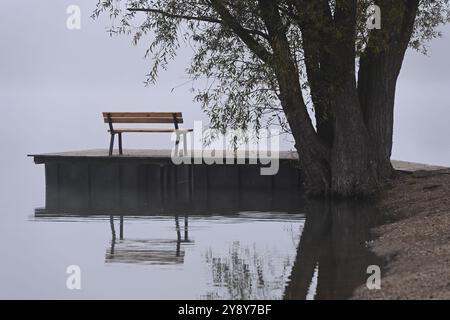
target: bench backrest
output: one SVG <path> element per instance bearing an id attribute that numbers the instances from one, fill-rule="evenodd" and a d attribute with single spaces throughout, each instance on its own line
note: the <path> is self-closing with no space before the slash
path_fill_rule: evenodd
<path id="1" fill-rule="evenodd" d="M 183 118 L 181 112 L 103 112 L 104 122 L 109 124 L 116 123 L 165 123 L 178 124 L 183 123 Z"/>

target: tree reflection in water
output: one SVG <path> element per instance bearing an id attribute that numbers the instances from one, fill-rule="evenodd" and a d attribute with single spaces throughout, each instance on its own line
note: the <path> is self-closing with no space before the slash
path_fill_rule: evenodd
<path id="1" fill-rule="evenodd" d="M 299 236 L 295 258 L 292 262 L 288 257 L 282 260 L 282 265 L 275 265 L 272 252 L 267 251 L 263 254 L 249 246 L 243 247 L 238 241 L 231 244 L 227 257 L 216 256 L 211 248 L 205 255 L 206 262 L 212 273 L 212 281 L 216 290 L 205 295 L 205 297 L 211 299 L 342 299 L 351 297 L 353 290 L 366 282 L 368 275 L 366 271 L 368 266 L 375 264 L 380 265 L 381 261 L 367 248 L 367 242 L 371 239 L 369 229 L 380 222 L 381 216 L 370 203 L 360 202 L 328 202 L 310 201 L 306 207 L 306 220 L 302 230 L 298 232 Z"/>
<path id="2" fill-rule="evenodd" d="M 274 258 L 277 254 L 274 249 L 266 251 L 257 250 L 255 245 L 251 246 L 243 245 L 239 241 L 235 241 L 230 245 L 228 256 L 224 257 L 215 256 L 211 247 L 205 255 L 205 259 L 208 266 L 212 272 L 212 284 L 215 291 L 206 293 L 206 299 L 230 299 L 237 300 L 260 299 L 279 299 L 282 295 L 282 289 L 288 277 L 293 263 L 288 254 L 284 255 L 280 261 L 280 257 Z"/>

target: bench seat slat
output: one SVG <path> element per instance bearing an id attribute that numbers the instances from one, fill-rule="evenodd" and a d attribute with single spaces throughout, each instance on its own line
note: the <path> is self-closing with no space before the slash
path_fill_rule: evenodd
<path id="1" fill-rule="evenodd" d="M 179 133 L 191 132 L 194 130 L 192 129 L 177 129 L 179 130 L 174 129 L 160 128 L 161 129 L 154 128 L 150 129 L 132 128 L 124 128 L 122 129 L 114 129 L 114 132 L 121 133 L 129 132 L 130 133 L 146 133 L 144 132 L 153 133 L 162 133 L 181 132 Z M 108 132 L 110 132 L 109 129 Z"/>
<path id="2" fill-rule="evenodd" d="M 177 117 L 182 117 L 182 113 L 180 112 L 103 112 L 103 118 L 104 116 L 106 118 L 110 113 L 111 117 L 172 117 L 174 113 Z"/>
<path id="3" fill-rule="evenodd" d="M 114 123 L 169 123 L 173 124 L 175 122 L 174 121 L 173 117 L 111 117 L 111 122 Z M 177 117 L 177 122 L 181 124 L 182 122 L 183 124 L 183 119 L 179 117 Z M 108 118 L 104 118 L 104 122 L 108 124 Z"/>

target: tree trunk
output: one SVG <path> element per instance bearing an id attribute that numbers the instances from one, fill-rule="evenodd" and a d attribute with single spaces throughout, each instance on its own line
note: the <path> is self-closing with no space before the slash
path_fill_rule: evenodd
<path id="1" fill-rule="evenodd" d="M 273 54 L 268 61 L 273 69 L 278 81 L 281 103 L 295 140 L 298 153 L 305 190 L 311 195 L 367 196 L 376 192 L 382 180 L 389 175 L 392 170 L 390 159 L 392 144 L 394 99 L 396 82 L 411 34 L 419 0 L 403 1 L 401 11 L 388 10 L 397 5 L 397 1 L 387 1 L 382 3 L 385 20 L 384 29 L 371 33 L 365 54 L 361 59 L 360 69 L 357 86 L 355 71 L 356 52 L 355 48 L 356 32 L 357 0 L 344 0 L 336 2 L 333 18 L 327 6 L 316 2 L 292 1 L 300 13 L 299 24 L 302 30 L 305 61 L 312 98 L 316 111 L 317 132 L 313 127 L 307 113 L 299 80 L 299 72 L 292 58 L 284 24 L 274 1 L 259 0 L 259 8 L 269 36 L 269 41 Z"/>
<path id="2" fill-rule="evenodd" d="M 330 166 L 331 170 L 331 193 L 343 196 L 366 196 L 376 191 L 379 184 L 378 173 L 373 166 L 373 154 L 358 95 L 355 73 L 355 63 L 356 53 L 355 49 L 357 4 L 354 0 L 337 2 L 334 16 L 335 22 L 329 37 L 330 41 L 329 47 L 334 54 L 329 56 L 332 67 L 327 70 L 327 77 L 331 79 L 334 86 L 333 95 L 326 98 L 333 100 L 331 104 L 334 108 L 334 135 L 331 150 Z"/>
<path id="3" fill-rule="evenodd" d="M 373 150 L 373 159 L 380 178 L 384 178 L 389 177 L 392 173 L 392 166 L 390 162 L 393 139 L 394 111 L 394 106 L 396 83 L 398 74 L 383 54 L 378 56 L 366 56 L 361 59 L 361 65 L 359 75 L 359 98 L 363 107 L 365 123 L 368 129 Z"/>
<path id="4" fill-rule="evenodd" d="M 306 193 L 313 196 L 330 194 L 331 179 L 330 158 L 330 151 L 328 146 L 321 141 L 320 137 L 316 134 L 308 115 L 302 99 L 300 84 L 294 74 L 288 70 L 280 70 L 277 71 L 278 80 L 280 84 L 281 94 L 281 103 L 285 113 L 295 140 L 295 146 L 299 154 L 299 159 L 301 171 L 302 184 Z"/>
<path id="5" fill-rule="evenodd" d="M 335 128 L 334 141 L 331 156 L 331 185 L 332 193 L 342 196 L 365 196 L 375 192 L 378 188 L 379 180 L 378 173 L 372 165 L 373 150 L 371 149 L 370 138 L 365 127 L 356 90 L 354 84 L 350 83 L 342 88 L 337 94 L 336 99 L 337 111 L 335 114 Z"/>
<path id="6" fill-rule="evenodd" d="M 419 2 L 418 0 L 411 0 L 407 1 L 389 1 L 380 3 L 383 14 L 383 28 L 379 30 L 373 30 L 365 52 L 361 57 L 358 79 L 358 90 L 359 98 L 364 115 L 364 120 L 369 133 L 371 143 L 373 147 L 373 160 L 380 179 L 388 177 L 392 174 L 393 168 L 390 160 L 393 140 L 394 108 L 396 85 L 397 81 L 411 36 Z"/>

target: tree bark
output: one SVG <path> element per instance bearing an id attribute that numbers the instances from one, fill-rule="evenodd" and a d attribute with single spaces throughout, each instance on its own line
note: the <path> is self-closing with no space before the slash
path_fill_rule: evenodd
<path id="1" fill-rule="evenodd" d="M 385 55 L 384 54 L 370 57 L 368 55 L 361 59 L 361 68 L 359 74 L 359 98 L 363 107 L 364 117 L 370 137 L 372 145 L 375 164 L 381 178 L 385 178 L 390 176 L 392 172 L 391 160 L 390 162 L 393 139 L 394 111 L 394 104 L 397 75 L 392 72 L 392 68 Z"/>
<path id="2" fill-rule="evenodd" d="M 277 7 L 275 2 L 271 0 L 259 0 L 259 6 L 262 17 L 269 35 L 269 42 L 273 52 L 273 57 L 271 63 L 278 82 L 280 90 L 280 98 L 283 109 L 295 140 L 295 145 L 299 155 L 302 179 L 305 191 L 311 195 L 321 195 L 330 193 L 330 186 L 331 180 L 329 147 L 319 137 L 313 126 L 305 105 L 302 93 L 299 77 L 299 71 L 294 63 L 286 35 L 286 31 Z"/>
<path id="3" fill-rule="evenodd" d="M 384 179 L 392 174 L 391 154 L 393 142 L 394 110 L 396 84 L 411 36 L 417 11 L 419 0 L 399 1 L 385 0 L 378 3 L 383 14 L 382 19 L 382 30 L 372 30 L 365 52 L 361 57 L 358 79 L 358 89 L 359 99 L 363 110 L 365 123 L 367 127 L 373 149 L 373 160 L 380 179 Z"/>
<path id="4" fill-rule="evenodd" d="M 334 109 L 333 88 L 334 84 L 329 75 L 333 72 L 332 58 L 334 49 L 333 38 L 331 34 L 332 28 L 332 15 L 327 1 L 323 0 L 290 0 L 290 3 L 297 8 L 298 15 L 297 22 L 302 31 L 304 57 L 308 81 L 311 92 L 311 98 L 314 105 L 317 132 L 320 138 L 331 148 L 333 144 L 334 136 Z M 316 40 L 321 38 L 321 42 Z"/>
<path id="5" fill-rule="evenodd" d="M 335 85 L 334 96 L 335 117 L 334 138 L 331 154 L 331 193 L 343 196 L 364 196 L 375 192 L 380 184 L 377 174 L 372 165 L 372 153 L 370 149 L 369 137 L 358 97 L 355 74 L 355 62 L 356 14 L 357 4 L 356 0 L 342 0 L 336 2 L 334 35 L 332 39 L 334 43 L 332 47 L 335 54 L 331 57 L 333 65 L 332 79 Z"/>

